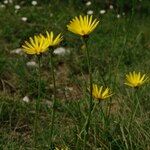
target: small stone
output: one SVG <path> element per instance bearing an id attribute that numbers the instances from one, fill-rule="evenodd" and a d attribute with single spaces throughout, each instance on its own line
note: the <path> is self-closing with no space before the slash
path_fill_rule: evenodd
<path id="1" fill-rule="evenodd" d="M 87 11 L 87 13 L 88 15 L 92 15 L 94 13 L 92 12 L 94 11 L 91 10 Z"/>
<path id="2" fill-rule="evenodd" d="M 111 5 L 108 7 L 112 10 L 114 8 L 113 5 Z"/>
<path id="3" fill-rule="evenodd" d="M 4 4 L 8 4 L 8 0 L 4 0 L 3 2 Z"/>
<path id="4" fill-rule="evenodd" d="M 86 6 L 90 6 L 91 5 L 91 1 L 87 1 L 86 4 Z"/>
<path id="5" fill-rule="evenodd" d="M 33 1 L 30 3 L 34 6 L 36 6 L 37 5 L 37 1 Z"/>
<path id="6" fill-rule="evenodd" d="M 55 49 L 53 53 L 57 55 L 61 55 L 62 56 L 69 52 L 69 50 L 67 50 L 63 47 L 59 47 Z"/>
<path id="7" fill-rule="evenodd" d="M 18 10 L 21 8 L 20 5 L 15 5 L 15 9 Z"/>
<path id="8" fill-rule="evenodd" d="M 2 5 L 1 3 L 0 8 L 5 8 L 6 7 L 3 3 Z"/>
<path id="9" fill-rule="evenodd" d="M 27 21 L 27 17 L 22 17 L 21 20 L 25 22 Z"/>
<path id="10" fill-rule="evenodd" d="M 28 103 L 29 102 L 29 98 L 30 97 L 26 96 L 22 99 L 23 101 Z"/>
<path id="11" fill-rule="evenodd" d="M 38 66 L 36 62 L 34 61 L 29 61 L 31 62 L 27 62 L 26 65 L 29 67 L 37 67 Z"/>
<path id="12" fill-rule="evenodd" d="M 117 18 L 119 19 L 121 17 L 120 14 L 117 14 Z"/>
<path id="13" fill-rule="evenodd" d="M 18 54 L 22 55 L 23 53 L 22 49 L 20 48 L 18 48 L 13 50 L 9 53 L 14 54 Z"/>
<path id="14" fill-rule="evenodd" d="M 105 14 L 107 12 L 104 10 L 100 10 L 100 14 Z"/>

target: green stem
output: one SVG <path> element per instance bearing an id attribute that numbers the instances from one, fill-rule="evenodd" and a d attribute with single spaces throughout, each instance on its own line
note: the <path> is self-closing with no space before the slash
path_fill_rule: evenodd
<path id="1" fill-rule="evenodd" d="M 132 0 L 132 18 L 134 16 L 135 12 L 135 0 Z"/>
<path id="2" fill-rule="evenodd" d="M 88 133 L 90 124 L 91 114 L 93 108 L 93 104 L 92 99 L 93 101 L 92 96 L 92 79 L 91 64 L 90 57 L 87 41 L 88 39 L 83 37 L 83 41 L 85 45 L 86 49 L 86 53 L 88 68 L 89 77 L 90 85 L 90 97 L 89 106 L 89 110 L 85 126 L 84 135 L 84 145 L 83 149 L 86 150 L 86 143 L 88 139 Z"/>
<path id="3" fill-rule="evenodd" d="M 53 48 L 51 52 L 50 50 L 50 65 L 52 72 L 53 86 L 53 93 L 54 91 L 53 95 L 54 93 L 52 107 L 51 119 L 51 123 L 50 138 L 50 146 L 52 150 L 53 147 L 53 132 L 54 128 L 55 114 L 55 107 L 56 103 L 55 105 L 56 101 L 56 87 L 55 72 L 54 71 L 53 58 L 52 56 Z"/>
<path id="4" fill-rule="evenodd" d="M 132 10 L 132 14 L 127 21 L 125 25 L 126 33 L 124 38 L 122 47 L 121 52 L 119 55 L 119 56 L 115 69 L 116 67 L 115 72 L 115 77 L 116 75 L 115 80 L 116 82 L 118 78 L 118 72 L 121 61 L 121 60 L 126 49 L 127 44 L 129 35 L 130 35 L 130 27 L 133 20 L 133 12 Z M 119 26 L 117 29 L 117 33 L 119 28 Z M 133 1 L 135 0 L 131 0 Z"/>
<path id="5" fill-rule="evenodd" d="M 103 107 L 104 106 L 100 105 L 100 108 L 101 112 L 100 110 L 101 115 L 101 119 L 103 122 L 104 127 L 105 127 L 106 119 L 105 113 L 104 112 Z"/>
<path id="6" fill-rule="evenodd" d="M 39 112 L 40 100 L 40 96 L 41 92 L 40 94 L 41 86 L 41 55 L 39 55 L 37 56 L 38 60 L 38 99 L 36 101 L 36 105 L 35 103 L 36 107 L 35 117 L 34 128 L 34 132 L 35 146 L 36 148 L 37 143 L 37 139 L 38 135 L 37 137 L 38 124 L 39 120 L 38 121 Z"/>
<path id="7" fill-rule="evenodd" d="M 134 97 L 133 95 L 134 103 L 133 105 L 136 106 L 132 108 L 132 113 L 130 119 L 129 126 L 129 130 L 134 119 L 137 112 L 138 107 L 140 107 L 139 99 L 138 98 L 137 94 L 137 89 L 135 89 L 136 91 L 134 91 Z"/>
<path id="8" fill-rule="evenodd" d="M 112 98 L 110 96 L 110 101 L 109 101 L 107 109 L 107 114 L 106 112 L 107 116 L 108 120 L 109 120 L 111 109 L 112 102 Z"/>

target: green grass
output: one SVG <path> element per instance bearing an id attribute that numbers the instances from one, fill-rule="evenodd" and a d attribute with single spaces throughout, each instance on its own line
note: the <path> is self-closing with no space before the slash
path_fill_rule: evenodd
<path id="1" fill-rule="evenodd" d="M 59 148 L 66 146 L 71 150 L 83 150 L 84 134 L 83 130 L 88 111 L 88 101 L 89 95 L 86 88 L 88 77 L 88 67 L 86 62 L 85 49 L 82 49 L 83 44 L 78 36 L 72 34 L 66 29 L 66 25 L 72 17 L 81 14 L 85 14 L 88 9 L 84 4 L 79 1 L 55 1 L 51 5 L 45 0 L 38 3 L 37 7 L 31 6 L 30 2 L 22 3 L 19 0 L 21 8 L 16 14 L 12 3 L 5 8 L 0 8 L 0 101 L 0 149 L 9 150 L 31 149 L 48 150 L 50 145 L 50 135 L 52 100 L 53 94 L 51 69 L 48 63 L 48 57 L 46 52 L 42 59 L 41 101 L 39 114 L 38 118 L 39 122 L 37 129 L 38 133 L 37 140 L 37 148 L 34 147 L 34 135 L 35 101 L 38 96 L 38 83 L 37 68 L 30 68 L 26 66 L 26 62 L 37 59 L 33 56 L 10 54 L 11 51 L 21 46 L 25 39 L 36 34 L 43 33 L 47 30 L 58 33 L 63 32 L 64 40 L 60 45 L 69 49 L 70 53 L 63 56 L 54 56 L 54 63 L 56 75 L 57 96 L 56 107 L 56 113 L 54 133 L 54 146 Z M 149 101 L 150 97 L 150 87 L 148 83 L 139 88 L 136 94 L 134 90 L 124 85 L 125 75 L 131 71 L 140 71 L 149 75 L 150 65 L 150 27 L 149 29 L 150 19 L 147 8 L 150 4 L 147 0 L 141 3 L 142 7 L 139 12 L 136 5 L 134 14 L 127 10 L 126 15 L 118 19 L 116 16 L 119 10 L 117 7 L 115 10 L 107 10 L 106 14 L 100 16 L 99 10 L 104 8 L 105 4 L 98 6 L 98 1 L 95 1 L 89 8 L 95 10 L 94 16 L 100 20 L 100 23 L 96 30 L 91 34 L 89 43 L 91 63 L 92 61 L 93 82 L 102 85 L 110 87 L 114 93 L 111 99 L 96 105 L 92 115 L 89 131 L 89 136 L 87 144 L 87 149 L 96 150 L 100 149 L 117 150 L 150 150 L 150 119 L 149 121 L 150 113 L 149 111 L 150 105 Z M 131 123 L 130 118 L 135 108 L 134 101 L 138 98 L 140 102 L 140 107 L 137 112 Z M 102 111 L 106 112 L 111 102 L 111 107 L 110 116 L 103 116 Z M 31 99 L 28 104 L 22 100 L 26 94 Z M 20 20 L 25 15 L 28 19 L 27 23 Z M 124 3 L 121 3 L 121 9 L 123 9 Z M 53 16 L 50 15 L 52 12 Z"/>

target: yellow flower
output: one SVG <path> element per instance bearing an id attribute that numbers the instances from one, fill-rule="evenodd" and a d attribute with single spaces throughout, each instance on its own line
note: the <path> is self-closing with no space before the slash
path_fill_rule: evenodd
<path id="1" fill-rule="evenodd" d="M 52 47 L 57 45 L 63 40 L 63 36 L 62 38 L 61 34 L 58 34 L 55 39 L 54 37 L 54 33 L 52 32 L 48 33 L 50 32 L 46 31 L 47 38 L 46 36 L 47 40 L 48 38 L 49 46 Z"/>
<path id="2" fill-rule="evenodd" d="M 146 74 L 141 75 L 141 73 L 140 72 L 136 73 L 134 70 L 133 73 L 129 72 L 130 73 L 126 75 L 126 81 L 127 82 L 123 83 L 131 87 L 137 88 L 147 81 L 148 77 L 146 77 Z"/>
<path id="3" fill-rule="evenodd" d="M 30 42 L 26 41 L 25 42 L 22 46 L 24 52 L 28 54 L 32 54 L 30 55 L 35 54 L 37 54 L 38 55 L 44 52 L 48 49 L 49 45 L 49 43 L 47 39 L 48 38 L 46 38 L 41 34 L 37 36 L 34 36 L 34 38 L 31 38 L 30 36 L 29 41 Z"/>
<path id="4" fill-rule="evenodd" d="M 75 17 L 75 18 L 71 20 L 69 25 L 67 25 L 68 30 L 76 34 L 78 34 L 82 36 L 87 36 L 95 29 L 99 22 L 98 20 L 97 22 L 97 19 L 92 20 L 92 15 L 90 16 L 86 15 L 88 16 L 82 16 L 80 15 L 79 17 Z"/>
<path id="5" fill-rule="evenodd" d="M 98 87 L 96 84 L 93 84 L 92 89 L 92 95 L 95 99 L 99 100 L 103 100 L 112 96 L 113 95 L 109 88 L 105 88 L 104 90 L 103 86 Z"/>

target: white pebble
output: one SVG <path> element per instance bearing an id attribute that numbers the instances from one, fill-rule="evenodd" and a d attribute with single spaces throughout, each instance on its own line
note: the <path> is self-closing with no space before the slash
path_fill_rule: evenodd
<path id="1" fill-rule="evenodd" d="M 27 17 L 22 17 L 21 20 L 25 22 L 27 21 Z"/>
<path id="2" fill-rule="evenodd" d="M 26 65 L 29 67 L 37 67 L 38 66 L 36 62 L 34 61 L 29 61 L 31 62 L 27 62 Z"/>
<path id="3" fill-rule="evenodd" d="M 86 4 L 86 6 L 90 6 L 91 5 L 91 1 L 87 1 Z"/>
<path id="4" fill-rule="evenodd" d="M 1 3 L 0 8 L 5 8 L 6 7 L 3 3 L 2 5 Z"/>
<path id="5" fill-rule="evenodd" d="M 37 1 L 33 1 L 30 3 L 34 6 L 36 6 L 37 5 Z"/>
<path id="6" fill-rule="evenodd" d="M 8 4 L 8 0 L 4 0 L 3 2 L 4 4 Z"/>
<path id="7" fill-rule="evenodd" d="M 22 54 L 22 52 L 23 52 L 21 48 L 18 48 L 13 50 L 9 53 L 14 54 Z"/>
<path id="8" fill-rule="evenodd" d="M 18 10 L 21 8 L 20 5 L 15 5 L 15 9 Z"/>
<path id="9" fill-rule="evenodd" d="M 100 14 L 105 14 L 107 12 L 104 10 L 100 10 Z"/>
<path id="10" fill-rule="evenodd" d="M 110 5 L 109 8 L 112 9 L 114 8 L 113 5 Z"/>
<path id="11" fill-rule="evenodd" d="M 26 96 L 22 99 L 23 101 L 28 103 L 29 102 L 29 98 L 30 97 Z"/>
<path id="12" fill-rule="evenodd" d="M 58 47 L 60 48 L 56 48 L 53 53 L 57 55 L 65 55 L 67 53 L 65 52 L 69 52 L 63 47 Z"/>
<path id="13" fill-rule="evenodd" d="M 117 14 L 117 18 L 119 19 L 121 17 L 120 14 Z"/>
<path id="14" fill-rule="evenodd" d="M 87 13 L 88 15 L 92 15 L 94 13 L 92 12 L 94 11 L 91 10 L 87 11 Z"/>

